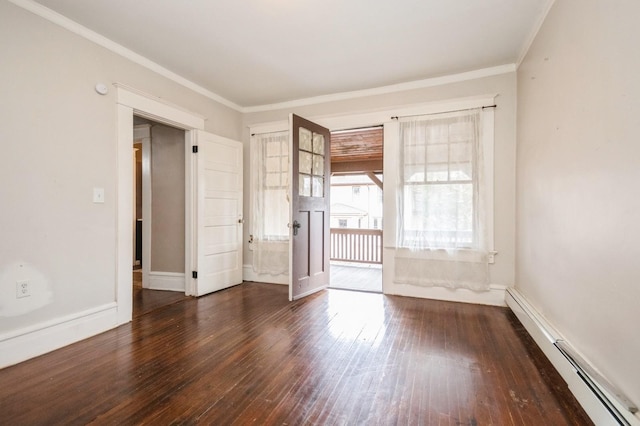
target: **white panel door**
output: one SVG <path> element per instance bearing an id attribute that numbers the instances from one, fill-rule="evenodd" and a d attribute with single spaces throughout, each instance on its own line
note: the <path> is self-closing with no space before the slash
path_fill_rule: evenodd
<path id="1" fill-rule="evenodd" d="M 197 276 L 194 295 L 199 296 L 242 283 L 243 183 L 242 144 L 243 143 L 197 130 L 196 173 L 195 191 L 196 205 L 195 223 L 196 235 L 196 266 Z"/>

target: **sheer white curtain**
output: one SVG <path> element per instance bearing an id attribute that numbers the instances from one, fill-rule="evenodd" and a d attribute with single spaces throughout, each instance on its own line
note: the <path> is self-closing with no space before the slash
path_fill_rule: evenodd
<path id="1" fill-rule="evenodd" d="M 395 281 L 399 283 L 479 290 L 488 290 L 488 279 L 486 211 L 483 144 L 481 140 L 482 108 L 459 112 L 406 118 L 400 120 L 400 138 L 399 173 L 397 234 L 395 264 Z"/>
<path id="2" fill-rule="evenodd" d="M 257 134 L 252 137 L 251 150 L 252 189 L 253 269 L 256 273 L 276 275 L 288 273 L 289 261 L 288 257 L 289 231 L 287 226 L 289 215 L 289 203 L 287 198 L 289 186 L 288 178 L 289 162 L 288 156 L 289 136 L 287 131 L 273 133 Z"/>

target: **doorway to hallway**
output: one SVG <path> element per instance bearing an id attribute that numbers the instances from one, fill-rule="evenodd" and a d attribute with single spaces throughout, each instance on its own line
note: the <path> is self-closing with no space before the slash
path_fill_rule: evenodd
<path id="1" fill-rule="evenodd" d="M 134 174 L 133 179 L 133 274 L 132 279 L 133 315 L 134 319 L 153 310 L 185 299 L 185 131 L 180 129 L 140 117 L 134 116 L 133 129 Z"/>

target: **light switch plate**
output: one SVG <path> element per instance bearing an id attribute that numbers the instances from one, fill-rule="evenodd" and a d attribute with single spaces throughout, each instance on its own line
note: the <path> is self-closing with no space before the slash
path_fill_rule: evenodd
<path id="1" fill-rule="evenodd" d="M 105 195 L 104 188 L 93 188 L 93 203 L 104 203 L 105 201 Z"/>

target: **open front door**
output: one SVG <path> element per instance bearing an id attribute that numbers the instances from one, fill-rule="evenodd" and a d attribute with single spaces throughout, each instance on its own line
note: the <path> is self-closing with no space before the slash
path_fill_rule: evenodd
<path id="1" fill-rule="evenodd" d="M 289 290 L 290 300 L 298 299 L 327 287 L 330 279 L 329 265 L 330 251 L 330 199 L 329 195 L 330 161 L 330 131 L 325 128 L 295 115 L 290 114 L 291 161 L 290 228 L 290 267 Z"/>
<path id="2" fill-rule="evenodd" d="M 199 296 L 242 283 L 243 180 L 242 143 L 201 131 L 197 131 L 193 151 L 194 178 L 192 195 L 195 199 L 194 206 L 194 256 L 195 261 L 191 295 Z"/>

